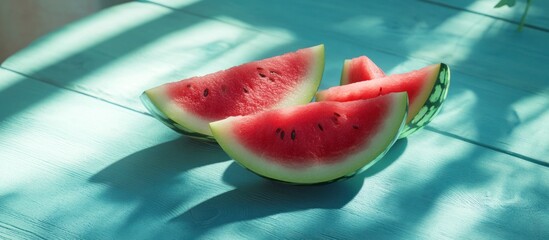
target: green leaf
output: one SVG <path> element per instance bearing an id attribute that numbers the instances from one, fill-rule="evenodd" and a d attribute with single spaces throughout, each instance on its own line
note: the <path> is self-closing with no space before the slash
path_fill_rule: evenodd
<path id="1" fill-rule="evenodd" d="M 506 5 L 510 7 L 512 7 L 516 4 L 516 0 L 501 0 L 493 7 L 495 8 L 499 8 Z"/>

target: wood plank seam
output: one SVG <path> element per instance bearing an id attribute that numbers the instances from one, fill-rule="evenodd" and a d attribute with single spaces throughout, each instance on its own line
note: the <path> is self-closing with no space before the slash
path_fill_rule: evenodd
<path id="1" fill-rule="evenodd" d="M 549 163 L 529 157 L 524 155 L 503 149 L 492 146 L 488 144 L 485 144 L 481 142 L 470 139 L 451 133 L 429 126 L 427 126 L 423 129 L 429 131 L 443 135 L 466 142 L 488 149 L 505 154 L 533 163 L 537 164 L 542 166 L 549 167 Z"/>
<path id="2" fill-rule="evenodd" d="M 26 78 L 53 86 L 58 88 L 79 94 L 92 98 L 111 104 L 122 108 L 130 111 L 150 116 L 153 117 L 147 112 L 142 112 L 138 110 L 122 105 L 97 96 L 92 95 L 88 93 L 74 89 L 49 81 L 35 78 L 35 77 L 28 75 L 12 69 L 7 68 L 3 66 L 0 66 L 0 69 L 2 69 L 22 76 Z"/>

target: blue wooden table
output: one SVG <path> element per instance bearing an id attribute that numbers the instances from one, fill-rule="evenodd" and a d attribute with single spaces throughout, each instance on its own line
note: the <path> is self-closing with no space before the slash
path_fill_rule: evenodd
<path id="1" fill-rule="evenodd" d="M 516 7 L 493 9 L 496 0 L 424 1 L 336 1 L 322 0 L 298 1 L 282 0 L 274 2 L 235 0 L 151 0 L 118 5 L 52 32 L 6 60 L 0 67 L 0 238 L 19 239 L 385 239 L 549 239 L 549 1 L 534 1 L 522 33 L 516 27 L 526 1 L 518 1 Z M 321 89 L 337 85 L 344 59 L 367 55 L 388 73 L 401 73 L 439 62 L 446 62 L 452 69 L 452 84 L 444 108 L 427 128 L 395 144 L 384 159 L 360 175 L 345 181 L 319 186 L 292 186 L 271 182 L 241 168 L 216 145 L 192 140 L 171 130 L 149 115 L 139 101 L 140 92 L 153 86 L 320 44 L 326 45 L 326 64 Z"/>

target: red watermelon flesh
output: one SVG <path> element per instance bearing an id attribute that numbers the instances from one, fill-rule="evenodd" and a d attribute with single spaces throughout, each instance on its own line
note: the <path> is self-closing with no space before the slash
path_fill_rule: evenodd
<path id="1" fill-rule="evenodd" d="M 445 64 L 435 64 L 413 71 L 400 74 L 395 74 L 380 78 L 373 79 L 340 86 L 333 87 L 323 91 L 319 91 L 316 95 L 317 101 L 351 101 L 359 99 L 365 99 L 374 98 L 385 94 L 404 91 L 408 93 L 409 103 L 409 110 L 407 120 L 408 128 L 400 137 L 404 137 L 424 126 L 435 116 L 446 97 L 449 85 L 450 73 L 449 67 Z"/>
<path id="2" fill-rule="evenodd" d="M 361 56 L 351 59 L 347 59 L 344 61 L 340 84 L 341 85 L 379 78 L 386 76 L 382 69 L 377 66 L 371 59 L 366 56 Z"/>
<path id="3" fill-rule="evenodd" d="M 309 103 L 318 88 L 324 67 L 324 49 L 323 44 L 274 57 L 244 64 L 225 70 L 198 77 L 193 77 L 176 82 L 170 83 L 145 91 L 143 101 L 149 110 L 158 118 L 171 127 L 183 133 L 198 136 L 212 136 L 208 123 L 231 116 L 246 115 L 269 109 Z"/>
<path id="4" fill-rule="evenodd" d="M 307 184 L 332 181 L 343 177 L 352 175 L 365 166 L 380 158 L 395 141 L 405 121 L 407 110 L 407 98 L 406 93 L 395 93 L 372 99 L 346 102 L 316 102 L 305 105 L 262 112 L 254 115 L 232 117 L 219 121 L 210 124 L 214 137 L 223 149 L 240 164 L 261 176 L 286 182 Z"/>

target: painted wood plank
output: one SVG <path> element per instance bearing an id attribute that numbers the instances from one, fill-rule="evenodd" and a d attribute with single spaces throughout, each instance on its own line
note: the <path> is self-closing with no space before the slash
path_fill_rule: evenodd
<path id="1" fill-rule="evenodd" d="M 411 238 L 462 239 L 542 239 L 549 234 L 549 210 L 546 204 L 548 200 L 549 172 L 548 168 L 442 135 L 427 131 L 420 132 L 417 139 L 399 141 L 382 161 L 354 178 L 329 185 L 311 186 L 293 186 L 270 182 L 251 173 L 231 161 L 217 146 L 194 141 L 176 135 L 148 116 L 86 96 L 38 82 L 4 70 L 0 70 L 0 101 L 7 102 L 18 96 L 40 96 L 17 99 L 25 107 L 4 113 L 0 122 L 0 236 L 10 238 L 64 239 L 68 238 L 91 239 L 128 239 L 173 238 L 196 239 L 243 238 L 250 239 L 273 238 L 323 238 L 352 239 L 367 236 L 377 239 Z"/>
<path id="2" fill-rule="evenodd" d="M 293 1 L 283 0 L 267 7 L 261 2 L 245 0 L 218 1 L 168 0 L 143 0 L 159 4 L 192 14 L 216 19 L 243 27 L 256 29 L 266 33 L 272 28 L 279 28 L 287 30 L 297 38 L 315 41 L 323 41 L 330 38 L 401 56 L 417 58 L 433 62 L 447 62 L 456 70 L 505 85 L 533 92 L 541 92 L 549 95 L 548 76 L 544 70 L 549 58 L 548 32 L 528 29 L 521 33 L 516 32 L 516 25 L 489 17 L 419 1 L 400 1 L 396 0 L 380 1 L 347 1 L 339 3 L 328 0 Z"/>
<path id="3" fill-rule="evenodd" d="M 452 73 L 452 83 L 447 100 L 441 111 L 433 121 L 428 125 L 427 129 L 472 141 L 477 144 L 502 151 L 542 165 L 549 166 L 549 125 L 549 97 L 538 94 L 533 94 L 489 82 L 479 81 L 474 77 L 459 73 Z"/>
<path id="4" fill-rule="evenodd" d="M 518 24 L 524 12 L 527 0 L 521 1 L 517 1 L 513 7 L 504 6 L 500 8 L 493 8 L 500 1 L 488 0 L 455 0 L 451 1 L 429 0 L 423 0 L 421 1 L 429 2 L 459 9 L 462 9 L 499 18 L 505 19 Z M 532 27 L 549 31 L 549 1 L 539 1 L 533 0 L 526 18 L 525 27 Z"/>
<path id="5" fill-rule="evenodd" d="M 84 21 L 73 24 L 40 40 L 4 63 L 3 67 L 29 75 L 42 81 L 89 95 L 139 111 L 145 111 L 139 100 L 140 92 L 153 86 L 191 76 L 204 74 L 249 61 L 260 59 L 322 42 L 326 44 L 326 67 L 321 89 L 338 85 L 343 59 L 365 54 L 369 56 L 388 73 L 399 73 L 422 67 L 433 62 L 428 60 L 391 54 L 329 36 L 318 42 L 314 42 L 315 33 L 298 36 L 280 27 L 269 28 L 262 25 L 249 25 L 245 28 L 222 22 L 170 10 L 163 7 L 145 3 L 132 3 L 112 8 Z M 544 144 L 548 139 L 548 96 L 541 93 L 533 93 L 484 80 L 482 76 L 463 74 L 458 65 L 450 65 L 454 71 L 448 100 L 440 114 L 431 125 L 431 129 L 522 157 L 527 160 L 548 163 L 549 150 Z M 92 36 L 88 34 L 99 28 L 104 30 Z M 139 15 L 140 19 L 133 19 L 133 15 Z M 257 31 L 248 28 L 259 27 Z M 310 37 L 304 40 L 300 36 Z M 118 23 L 114 28 L 112 22 Z"/>
<path id="6" fill-rule="evenodd" d="M 87 239 L 111 239 L 126 235 L 135 238 L 147 238 L 147 234 L 154 234 L 165 223 L 157 220 L 176 213 L 180 201 L 191 202 L 200 200 L 207 193 L 230 190 L 222 185 L 212 183 L 227 164 L 219 164 L 229 159 L 219 147 L 182 138 L 151 117 L 89 97 L 26 78 L 0 69 L 0 101 L 13 104 L 1 104 L 0 112 L 0 238 Z M 187 186 L 200 186 L 204 188 L 202 192 Z M 201 172 L 202 177 L 197 178 L 196 171 Z"/>

